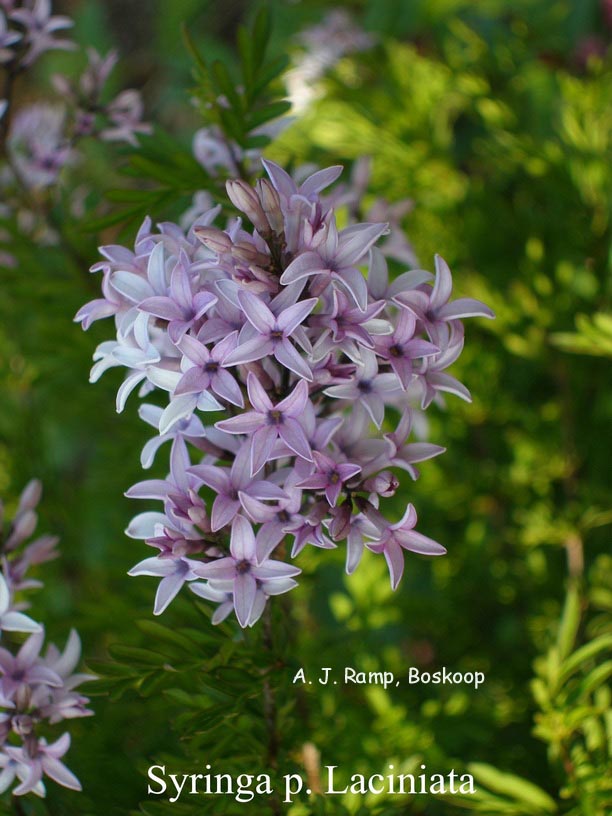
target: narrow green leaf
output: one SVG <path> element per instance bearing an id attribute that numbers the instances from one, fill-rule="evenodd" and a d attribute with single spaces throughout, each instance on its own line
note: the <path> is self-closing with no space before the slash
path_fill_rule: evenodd
<path id="1" fill-rule="evenodd" d="M 224 95 L 235 112 L 237 116 L 241 116 L 243 111 L 243 103 L 235 87 L 235 85 L 225 65 L 221 62 L 217 60 L 212 64 L 211 71 L 214 83 L 219 95 Z"/>
<path id="2" fill-rule="evenodd" d="M 268 122 L 281 117 L 291 109 L 291 103 L 287 101 L 278 101 L 265 106 L 265 107 L 251 113 L 247 121 L 247 129 L 250 131 Z"/>
<path id="3" fill-rule="evenodd" d="M 576 583 L 572 583 L 568 588 L 564 607 L 558 632 L 557 643 L 558 652 L 560 660 L 564 660 L 569 655 L 573 648 L 580 623 L 581 613 L 581 600 L 579 591 Z"/>
<path id="4" fill-rule="evenodd" d="M 262 7 L 256 17 L 253 30 L 253 52 L 254 68 L 256 72 L 264 60 L 268 47 L 271 30 L 271 22 L 270 15 L 266 7 Z"/>
<path id="5" fill-rule="evenodd" d="M 484 763 L 470 763 L 467 770 L 479 781 L 492 791 L 507 796 L 512 799 L 528 804 L 538 811 L 546 813 L 557 813 L 557 806 L 554 800 L 542 789 L 530 782 L 515 775 L 503 772 L 492 766 Z"/>
<path id="6" fill-rule="evenodd" d="M 289 59 L 286 55 L 281 55 L 265 65 L 257 75 L 253 90 L 253 99 L 259 98 L 272 82 L 286 70 L 289 64 Z"/>
<path id="7" fill-rule="evenodd" d="M 206 73 L 208 69 L 205 61 L 199 52 L 188 29 L 187 24 L 183 23 L 181 27 L 182 35 L 187 49 L 193 60 L 204 73 Z"/>
<path id="8" fill-rule="evenodd" d="M 559 677 L 560 682 L 564 682 L 577 670 L 583 665 L 603 651 L 612 650 L 612 634 L 606 634 L 598 637 L 574 651 L 562 664 Z"/>
<path id="9" fill-rule="evenodd" d="M 584 699 L 584 697 L 589 695 L 612 677 L 612 660 L 610 660 L 592 670 L 584 679 L 579 686 L 578 691 L 579 699 Z"/>
<path id="10" fill-rule="evenodd" d="M 158 640 L 180 647 L 181 649 L 190 653 L 194 650 L 195 645 L 193 641 L 178 631 L 151 620 L 138 620 L 136 623 L 137 627 L 146 634 Z"/>
<path id="11" fill-rule="evenodd" d="M 120 644 L 112 644 L 109 648 L 110 655 L 119 660 L 125 660 L 135 665 L 162 666 L 166 661 L 166 656 L 146 649 Z"/>

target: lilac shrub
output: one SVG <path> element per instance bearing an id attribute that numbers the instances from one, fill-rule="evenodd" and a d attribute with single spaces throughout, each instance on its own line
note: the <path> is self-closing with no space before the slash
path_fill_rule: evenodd
<path id="1" fill-rule="evenodd" d="M 57 538 L 45 535 L 28 542 L 35 530 L 37 519 L 35 510 L 41 495 L 40 483 L 34 480 L 22 492 L 16 515 L 2 536 L 2 506 L 0 502 L 0 539 L 3 569 L 0 573 L 0 723 L 0 794 L 13 786 L 12 793 L 17 796 L 30 793 L 45 797 L 44 775 L 68 789 L 81 790 L 80 782 L 61 760 L 70 747 L 70 734 L 65 732 L 49 744 L 47 740 L 48 726 L 54 726 L 63 721 L 91 715 L 92 711 L 87 708 L 89 701 L 76 687 L 95 676 L 75 672 L 81 653 L 80 640 L 75 630 L 71 630 L 63 653 L 52 644 L 42 653 L 45 635 L 43 627 L 23 612 L 29 605 L 20 598 L 23 592 L 43 585 L 29 576 L 29 568 L 57 557 Z M 4 633 L 24 633 L 29 636 L 15 652 Z"/>
<path id="2" fill-rule="evenodd" d="M 212 621 L 217 624 L 233 611 L 242 627 L 251 626 L 260 618 L 269 597 L 293 590 L 300 569 L 292 563 L 306 545 L 326 550 L 344 546 L 348 574 L 357 568 L 365 548 L 386 558 L 393 590 L 401 581 L 406 551 L 435 556 L 445 554 L 444 547 L 415 529 L 418 516 L 410 503 L 400 521 L 388 520 L 384 507 L 400 486 L 397 468 L 417 479 L 416 464 L 444 452 L 438 445 L 410 440 L 414 419 L 447 391 L 469 401 L 469 391 L 446 370 L 460 355 L 464 341 L 463 317 L 494 317 L 488 306 L 469 298 L 452 299 L 452 274 L 442 258 L 435 258 L 435 275 L 412 268 L 390 283 L 385 255 L 376 245 L 389 233 L 388 223 L 354 223 L 338 228 L 334 202 L 348 193 L 322 194 L 341 174 L 340 166 L 319 170 L 298 184 L 277 164 L 263 160 L 266 175 L 252 186 L 241 178 L 226 182 L 229 199 L 242 216 L 218 228 L 219 206 L 201 214 L 186 231 L 171 223 L 143 223 L 132 250 L 122 246 L 101 247 L 103 259 L 91 269 L 102 274 L 102 298 L 83 306 L 76 318 L 86 328 L 97 319 L 114 316 L 116 336 L 97 347 L 91 381 L 112 367 L 128 369 L 116 399 L 119 412 L 135 388 L 142 398 L 163 390 L 168 396 L 165 406 L 143 403 L 140 416 L 160 433 L 145 446 L 141 463 L 149 468 L 160 445 L 171 442 L 169 476 L 139 482 L 126 493 L 132 498 L 160 500 L 163 510 L 137 514 L 126 531 L 131 538 L 142 539 L 156 552 L 133 567 L 129 574 L 160 578 L 153 612 L 160 615 L 186 583 L 195 594 L 217 605 Z"/>

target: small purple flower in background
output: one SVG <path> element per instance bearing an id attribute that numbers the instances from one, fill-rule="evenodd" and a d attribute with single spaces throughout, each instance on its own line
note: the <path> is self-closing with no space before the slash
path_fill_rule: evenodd
<path id="1" fill-rule="evenodd" d="M 9 19 L 16 22 L 24 28 L 23 41 L 27 45 L 27 50 L 21 62 L 22 68 L 28 68 L 44 53 L 50 50 L 72 50 L 76 48 L 76 44 L 72 40 L 55 37 L 56 33 L 72 27 L 74 22 L 67 16 L 52 15 L 52 9 L 50 0 L 25 0 L 16 7 L 9 12 Z"/>
<path id="2" fill-rule="evenodd" d="M 65 166 L 74 163 L 76 155 L 65 139 L 65 125 L 66 115 L 63 108 L 42 103 L 38 103 L 21 109 L 13 119 L 8 139 L 8 146 L 22 181 L 31 189 L 48 187 L 56 183 L 60 173 Z"/>
<path id="3" fill-rule="evenodd" d="M 7 20 L 4 13 L 0 10 L 0 64 L 10 62 L 14 57 L 14 53 L 10 48 L 18 42 L 22 39 L 22 34 L 14 30 L 10 30 L 7 25 Z"/>
<path id="4" fill-rule="evenodd" d="M 133 146 L 138 146 L 137 135 L 149 135 L 152 131 L 152 125 L 142 121 L 144 113 L 144 106 L 140 92 L 130 89 L 122 92 L 108 105 L 105 112 L 110 124 L 100 132 L 101 138 L 106 141 L 124 141 Z"/>
<path id="5" fill-rule="evenodd" d="M 54 558 L 57 539 L 45 535 L 28 542 L 37 527 L 36 507 L 41 497 L 41 484 L 34 479 L 23 490 L 16 513 L 6 530 L 1 530 L 2 506 L 0 502 L 0 549 L 2 556 L 2 572 L 0 576 L 0 630 L 28 632 L 29 636 L 14 654 L 6 645 L 0 646 L 0 707 L 4 709 L 0 717 L 0 794 L 17 782 L 11 793 L 17 796 L 33 793 L 45 797 L 44 775 L 67 788 L 81 790 L 80 782 L 60 760 L 70 747 L 70 735 L 65 733 L 51 745 L 41 733 L 48 734 L 48 728 L 63 721 L 93 715 L 87 707 L 89 700 L 77 690 L 81 683 L 96 679 L 92 674 L 73 673 L 80 659 L 81 645 L 77 633 L 72 629 L 63 653 L 52 644 L 41 654 L 45 636 L 43 627 L 21 612 L 14 609 L 12 600 L 14 593 L 42 586 L 40 582 L 27 577 L 28 568 Z M 21 599 L 16 607 L 20 610 L 27 606 Z"/>
<path id="6" fill-rule="evenodd" d="M 44 796 L 44 785 L 42 781 L 43 775 L 48 777 L 64 787 L 78 791 L 82 790 L 81 784 L 74 774 L 60 761 L 70 747 L 70 737 L 69 733 L 64 733 L 57 741 L 49 745 L 44 738 L 29 744 L 27 748 L 8 746 L 4 749 L 7 757 L 16 764 L 15 772 L 22 783 L 12 790 L 14 795 L 22 795 L 33 792 Z"/>
<path id="7" fill-rule="evenodd" d="M 385 503 L 401 489 L 401 474 L 417 479 L 415 464 L 443 453 L 441 446 L 411 439 L 413 421 L 445 391 L 469 400 L 467 388 L 445 371 L 460 355 L 464 340 L 463 318 L 494 315 L 484 304 L 470 298 L 453 299 L 449 267 L 437 256 L 435 279 L 428 270 L 408 269 L 391 281 L 386 258 L 409 256 L 407 242 L 385 240 L 380 250 L 375 244 L 388 234 L 388 224 L 351 222 L 355 190 L 321 195 L 340 176 L 338 166 L 303 174 L 299 182 L 267 159 L 262 164 L 267 175 L 252 187 L 242 178 L 227 182 L 230 201 L 253 225 L 251 233 L 239 217 L 223 229 L 214 225 L 219 207 L 202 213 L 190 229 L 164 222 L 154 232 L 148 220 L 139 231 L 133 251 L 120 247 L 104 248 L 104 260 L 91 269 L 102 272 L 108 314 L 116 315 L 117 338 L 98 347 L 94 377 L 110 366 L 123 365 L 128 371 L 118 407 L 136 385 L 143 396 L 154 390 L 168 393 L 167 407 L 144 406 L 143 419 L 161 431 L 143 450 L 143 466 L 149 466 L 159 445 L 172 439 L 171 477 L 137 484 L 127 495 L 157 498 L 165 512 L 136 515 L 127 532 L 160 551 L 129 571 L 162 578 L 154 609 L 158 615 L 186 582 L 196 596 L 218 605 L 211 619 L 216 624 L 234 612 L 241 627 L 253 626 L 270 597 L 294 589 L 299 569 L 288 563 L 308 545 L 324 550 L 346 545 L 346 571 L 352 574 L 366 549 L 387 559 L 393 589 L 400 583 L 405 551 L 438 556 L 446 550 L 414 529 L 417 516 L 411 504 L 399 523 L 385 518 Z M 213 172 L 233 171 L 233 159 L 211 131 L 199 137 Z M 76 317 L 87 325 L 91 315 L 101 316 L 106 307 L 96 300 Z M 335 208 L 348 201 L 349 225 L 338 229 Z M 354 185 L 365 184 L 364 167 L 358 167 Z M 223 411 L 225 416 L 204 421 L 206 411 Z M 181 468 L 174 462 L 181 450 Z"/>

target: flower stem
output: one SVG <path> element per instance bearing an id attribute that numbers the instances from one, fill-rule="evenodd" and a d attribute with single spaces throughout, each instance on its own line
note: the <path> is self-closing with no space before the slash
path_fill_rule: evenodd
<path id="1" fill-rule="evenodd" d="M 277 770 L 278 765 L 279 740 L 277 721 L 277 705 L 276 692 L 270 678 L 270 672 L 266 672 L 263 682 L 263 697 L 264 717 L 268 736 L 267 745 L 267 767 Z M 267 604 L 263 614 L 263 643 L 272 663 L 274 662 L 274 648 L 272 615 L 271 606 Z M 282 812 L 280 800 L 276 791 L 270 801 L 272 812 L 277 816 L 281 816 Z"/>

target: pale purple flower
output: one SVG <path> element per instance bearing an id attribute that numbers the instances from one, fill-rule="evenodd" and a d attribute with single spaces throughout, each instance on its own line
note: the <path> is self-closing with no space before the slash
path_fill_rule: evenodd
<path id="1" fill-rule="evenodd" d="M 211 519 L 211 530 L 215 532 L 230 524 L 241 509 L 247 507 L 246 503 L 249 498 L 262 501 L 279 501 L 287 498 L 285 491 L 270 481 L 264 480 L 254 480 L 250 472 L 250 450 L 244 445 L 238 452 L 230 469 L 204 464 L 194 466 L 189 470 L 201 483 L 214 490 L 216 495 L 212 506 Z"/>
<path id="2" fill-rule="evenodd" d="M 111 124 L 100 132 L 100 138 L 108 142 L 124 141 L 134 147 L 138 146 L 137 135 L 148 135 L 152 133 L 152 127 L 149 123 L 143 122 L 144 106 L 141 95 L 137 90 L 129 89 L 120 93 L 107 107 L 105 112 Z"/>
<path id="3" fill-rule="evenodd" d="M 61 678 L 63 684 L 59 687 L 42 684 L 35 690 L 32 696 L 32 706 L 40 710 L 41 716 L 51 724 L 55 724 L 65 719 L 73 719 L 93 715 L 93 711 L 85 707 L 89 702 L 88 698 L 76 691 L 76 687 L 82 683 L 97 679 L 95 675 L 73 672 L 81 659 L 81 644 L 77 631 L 71 629 L 63 654 L 53 644 L 49 645 L 43 661 L 44 666 L 51 670 Z"/>
<path id="4" fill-rule="evenodd" d="M 225 359 L 237 347 L 237 332 L 233 332 L 218 343 L 209 351 L 205 345 L 195 338 L 188 335 L 184 336 L 178 345 L 185 356 L 188 367 L 178 383 L 174 392 L 175 396 L 183 394 L 200 394 L 210 389 L 223 399 L 240 408 L 244 407 L 244 400 L 239 386 L 233 376 L 223 367 Z"/>
<path id="5" fill-rule="evenodd" d="M 353 299 L 360 310 L 365 311 L 368 304 L 368 296 L 366 280 L 362 273 L 357 267 L 375 241 L 386 232 L 387 224 L 359 224 L 348 227 L 338 233 L 335 223 L 330 220 L 323 231 L 324 237 L 319 239 L 311 251 L 306 251 L 293 260 L 281 277 L 281 283 L 286 285 L 316 275 L 318 279 L 310 290 L 315 294 L 327 287 L 330 281 L 341 284 Z"/>
<path id="6" fill-rule="evenodd" d="M 427 292 L 423 288 L 401 292 L 393 297 L 394 302 L 408 309 L 416 315 L 423 324 L 433 342 L 436 342 L 436 324 L 452 320 L 462 319 L 468 317 L 483 317 L 494 319 L 494 314 L 491 309 L 481 302 L 472 298 L 461 298 L 451 301 L 452 287 L 452 278 L 450 270 L 446 262 L 437 254 L 435 260 L 436 274 L 433 288 L 427 287 Z"/>
<path id="7" fill-rule="evenodd" d="M 258 534 L 259 538 L 271 546 L 277 546 L 287 533 L 290 526 L 301 522 L 302 490 L 295 485 L 299 478 L 294 472 L 284 480 L 283 491 L 284 495 L 278 499 L 277 505 L 266 505 L 259 497 L 254 496 L 252 490 L 249 494 L 241 493 L 240 496 L 242 505 L 246 513 L 253 522 L 261 524 Z M 272 481 L 266 484 L 273 486 Z"/>
<path id="8" fill-rule="evenodd" d="M 234 434 L 247 434 L 251 436 L 251 475 L 256 474 L 270 458 L 276 439 L 280 438 L 295 454 L 306 460 L 312 460 L 310 448 L 303 429 L 298 421 L 308 400 L 308 389 L 305 381 L 301 380 L 287 397 L 274 405 L 254 375 L 250 371 L 247 378 L 247 388 L 252 410 L 240 415 L 215 423 L 218 429 Z"/>
<path id="9" fill-rule="evenodd" d="M 67 39 L 55 38 L 56 32 L 73 27 L 73 21 L 66 16 L 52 15 L 51 4 L 50 0 L 25 0 L 23 6 L 10 12 L 9 18 L 19 23 L 25 28 L 23 37 L 28 49 L 21 63 L 25 68 L 31 66 L 40 55 L 47 51 L 55 49 L 70 50 L 77 48 L 73 41 Z"/>
<path id="10" fill-rule="evenodd" d="M 427 341 L 415 337 L 416 319 L 408 310 L 402 310 L 398 316 L 396 326 L 393 334 L 377 337 L 375 346 L 377 355 L 390 364 L 404 390 L 408 387 L 412 378 L 414 360 L 434 355 L 440 351 L 438 347 Z"/>
<path id="11" fill-rule="evenodd" d="M 13 783 L 16 777 L 23 784 L 30 775 L 30 769 L 29 765 L 11 757 L 2 751 L 0 751 L 0 793 L 4 793 Z M 40 797 L 44 797 L 46 793 L 45 787 L 42 781 L 38 781 L 35 785 L 31 787 L 28 791 Z"/>
<path id="12" fill-rule="evenodd" d="M 361 471 L 361 466 L 351 463 L 341 463 L 324 454 L 314 451 L 313 456 L 315 467 L 314 471 L 307 477 L 298 482 L 297 487 L 323 490 L 330 505 L 335 506 L 345 484 Z"/>
<path id="13" fill-rule="evenodd" d="M 365 409 L 379 429 L 384 419 L 385 411 L 385 402 L 389 395 L 396 393 L 401 388 L 397 376 L 393 373 L 378 373 L 378 363 L 375 354 L 365 349 L 361 353 L 362 361 L 358 366 L 355 376 L 350 383 L 332 386 L 325 390 L 325 394 L 336 399 L 358 401 Z"/>
<path id="14" fill-rule="evenodd" d="M 8 631 L 27 632 L 39 632 L 42 627 L 30 618 L 21 612 L 16 611 L 12 608 L 10 591 L 4 575 L 0 573 L 0 630 Z"/>
<path id="15" fill-rule="evenodd" d="M 257 594 L 258 582 L 267 581 L 272 588 L 274 583 L 280 581 L 284 584 L 286 579 L 299 574 L 302 570 L 289 564 L 269 558 L 269 552 L 264 548 L 258 556 L 256 539 L 251 525 L 243 516 L 236 516 L 232 525 L 230 544 L 230 555 L 212 562 L 195 567 L 197 575 L 213 581 L 224 581 L 232 582 L 233 601 L 237 619 L 243 628 L 249 625 Z"/>
<path id="16" fill-rule="evenodd" d="M 95 100 L 98 99 L 102 92 L 110 74 L 117 63 L 119 58 L 116 50 L 111 50 L 103 57 L 95 48 L 87 48 L 86 51 L 88 63 L 86 68 L 79 80 L 79 87 L 82 93 L 86 98 Z"/>
<path id="17" fill-rule="evenodd" d="M 10 48 L 21 40 L 21 34 L 17 31 L 8 29 L 6 17 L 2 11 L 0 11 L 0 64 L 9 62 L 15 57 L 15 52 Z"/>
<path id="18" fill-rule="evenodd" d="M 336 547 L 326 534 L 323 522 L 328 518 L 329 506 L 325 501 L 319 501 L 310 507 L 308 513 L 297 517 L 287 523 L 286 532 L 292 535 L 294 539 L 291 554 L 292 558 L 296 557 L 307 544 L 323 549 L 332 549 Z"/>
<path id="19" fill-rule="evenodd" d="M 380 532 L 378 540 L 371 542 L 367 542 L 367 546 L 372 552 L 384 554 L 389 568 L 392 589 L 396 589 L 402 577 L 404 568 L 404 556 L 402 550 L 407 550 L 424 555 L 435 556 L 446 554 L 446 549 L 433 540 L 413 530 L 417 520 L 416 512 L 412 504 L 409 504 L 402 519 L 395 524 L 386 524 Z"/>
<path id="20" fill-rule="evenodd" d="M 194 291 L 192 278 L 189 269 L 190 264 L 187 254 L 183 252 L 172 273 L 170 284 L 169 296 L 156 296 L 147 298 L 139 303 L 139 309 L 169 322 L 168 333 L 173 343 L 178 344 L 184 335 L 217 301 L 217 297 L 209 292 L 205 291 L 200 292 Z"/>
<path id="21" fill-rule="evenodd" d="M 39 103 L 19 109 L 12 121 L 8 139 L 8 146 L 21 180 L 30 188 L 34 189 L 47 187 L 55 184 L 63 168 L 75 162 L 75 153 L 65 137 L 65 111 L 60 107 Z"/>
<path id="22" fill-rule="evenodd" d="M 1 676 L 0 685 L 3 696 L 9 699 L 13 699 L 16 693 L 25 685 L 31 685 L 42 684 L 53 687 L 62 687 L 62 679 L 56 672 L 45 666 L 39 661 L 39 655 L 44 639 L 44 630 L 40 627 L 23 644 L 16 655 L 12 655 L 6 648 L 0 648 L 0 672 Z"/>
<path id="23" fill-rule="evenodd" d="M 142 575 L 161 578 L 155 597 L 154 608 L 154 615 L 161 615 L 179 592 L 185 582 L 196 580 L 197 574 L 193 571 L 199 563 L 186 558 L 158 557 L 145 558 L 127 572 L 131 576 Z"/>
<path id="24" fill-rule="evenodd" d="M 328 314 L 322 313 L 314 317 L 311 323 L 314 327 L 321 328 L 321 335 L 313 347 L 313 356 L 317 359 L 332 351 L 342 351 L 355 362 L 360 359 L 360 348 L 373 349 L 375 344 L 373 335 L 391 334 L 392 326 L 387 320 L 375 319 L 385 307 L 385 301 L 372 302 L 364 311 L 355 307 L 342 292 L 334 290 L 332 311 Z"/>
<path id="25" fill-rule="evenodd" d="M 74 318 L 74 322 L 79 322 L 86 331 L 95 321 L 118 314 L 124 306 L 124 302 L 121 296 L 111 284 L 111 277 L 110 272 L 103 274 L 102 291 L 104 297 L 100 299 L 95 299 L 86 304 L 79 310 Z"/>
<path id="26" fill-rule="evenodd" d="M 307 380 L 312 380 L 310 368 L 291 343 L 289 339 L 312 311 L 317 303 L 317 298 L 311 298 L 294 304 L 284 309 L 276 317 L 260 298 L 248 291 L 240 291 L 237 298 L 249 322 L 255 331 L 254 336 L 250 336 L 225 358 L 225 364 L 229 366 L 255 361 L 272 354 L 280 364 Z"/>
<path id="27" fill-rule="evenodd" d="M 78 791 L 82 790 L 81 784 L 76 777 L 60 760 L 68 750 L 70 746 L 70 735 L 66 733 L 52 744 L 48 744 L 44 738 L 40 739 L 33 750 L 27 750 L 22 747 L 5 746 L 4 751 L 8 757 L 27 769 L 27 776 L 23 779 L 18 771 L 18 775 L 22 783 L 13 790 L 13 795 L 21 795 L 34 791 L 41 782 L 44 775 L 52 779 L 57 783 L 66 788 Z"/>
<path id="28" fill-rule="evenodd" d="M 239 171 L 234 154 L 223 134 L 215 127 L 209 127 L 198 130 L 194 136 L 192 149 L 196 160 L 202 165 L 209 175 L 216 176 L 221 169 L 238 175 Z"/>
<path id="29" fill-rule="evenodd" d="M 206 431 L 201 420 L 197 415 L 193 414 L 190 418 L 181 420 L 175 423 L 169 432 L 155 436 L 145 443 L 141 455 L 141 464 L 144 470 L 150 468 L 153 463 L 156 454 L 161 445 L 180 436 L 194 444 L 206 436 Z M 158 430 L 163 412 L 161 407 L 150 404 L 141 404 L 138 411 L 140 418 Z"/>
<path id="30" fill-rule="evenodd" d="M 467 402 L 471 402 L 471 396 L 469 390 L 454 377 L 445 371 L 459 357 L 463 349 L 464 341 L 464 335 L 463 324 L 456 320 L 446 323 L 438 324 L 436 328 L 436 342 L 442 350 L 437 354 L 427 357 L 423 362 L 419 376 L 419 384 L 422 393 L 421 406 L 425 410 L 440 392 L 446 392 L 451 393 Z"/>
<path id="31" fill-rule="evenodd" d="M 412 466 L 416 463 L 428 460 L 445 452 L 445 448 L 437 445 L 425 442 L 415 442 L 407 443 L 412 424 L 412 411 L 405 411 L 395 431 L 391 433 L 385 433 L 384 438 L 389 446 L 387 457 L 387 464 L 406 470 L 414 480 L 418 478 L 418 470 Z"/>
<path id="32" fill-rule="evenodd" d="M 190 590 L 199 597 L 205 600 L 211 601 L 218 605 L 211 619 L 212 625 L 217 625 L 225 620 L 232 612 L 234 608 L 233 592 L 225 590 L 215 589 L 208 583 L 196 581 L 189 584 Z"/>

